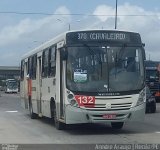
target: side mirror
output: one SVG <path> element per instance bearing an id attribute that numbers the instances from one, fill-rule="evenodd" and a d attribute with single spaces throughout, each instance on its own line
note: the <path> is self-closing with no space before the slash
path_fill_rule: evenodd
<path id="1" fill-rule="evenodd" d="M 145 47 L 145 43 L 142 43 L 142 46 Z"/>
<path id="2" fill-rule="evenodd" d="M 144 49 L 144 47 L 142 51 L 143 57 L 143 59 L 146 60 L 146 54 Z"/>
<path id="3" fill-rule="evenodd" d="M 67 60 L 68 56 L 68 50 L 67 52 L 66 48 L 62 48 L 60 51 L 61 59 L 63 60 Z"/>
<path id="4" fill-rule="evenodd" d="M 26 78 L 29 79 L 29 74 L 28 75 L 27 73 Z"/>

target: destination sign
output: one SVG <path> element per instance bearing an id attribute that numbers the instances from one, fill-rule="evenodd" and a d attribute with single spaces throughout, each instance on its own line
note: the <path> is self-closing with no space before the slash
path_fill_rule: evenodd
<path id="1" fill-rule="evenodd" d="M 103 30 L 105 31 L 101 30 L 102 31 L 95 30 L 97 31 L 87 31 L 71 32 L 67 33 L 66 37 L 67 39 L 67 43 L 88 42 L 116 42 L 129 43 L 133 43 L 131 42 L 136 43 L 141 43 L 141 39 L 139 35 L 140 34 L 135 33 L 119 31 L 111 31 Z"/>
<path id="2" fill-rule="evenodd" d="M 80 40 L 126 40 L 127 39 L 127 35 L 124 33 L 97 33 L 91 32 L 93 33 L 77 33 L 77 39 Z"/>

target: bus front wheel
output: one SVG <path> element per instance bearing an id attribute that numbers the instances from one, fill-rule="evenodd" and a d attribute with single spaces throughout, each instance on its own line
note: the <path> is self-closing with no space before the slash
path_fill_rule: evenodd
<path id="1" fill-rule="evenodd" d="M 113 129 L 122 129 L 122 128 L 124 124 L 124 122 L 111 122 L 111 125 Z"/>

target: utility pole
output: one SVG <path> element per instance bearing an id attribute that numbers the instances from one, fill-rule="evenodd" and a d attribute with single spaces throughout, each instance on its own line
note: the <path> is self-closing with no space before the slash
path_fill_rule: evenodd
<path id="1" fill-rule="evenodd" d="M 115 29 L 117 29 L 117 6 L 118 0 L 116 0 L 116 6 L 115 19 Z"/>

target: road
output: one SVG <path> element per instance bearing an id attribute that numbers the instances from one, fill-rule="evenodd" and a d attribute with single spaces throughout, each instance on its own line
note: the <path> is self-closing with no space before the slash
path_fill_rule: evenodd
<path id="1" fill-rule="evenodd" d="M 55 128 L 51 120 L 46 118 L 33 120 L 29 118 L 29 113 L 22 108 L 20 104 L 20 99 L 18 94 L 6 94 L 2 93 L 0 99 L 0 143 L 4 143 L 33 144 L 86 144 L 111 143 L 118 143 L 125 144 L 132 143 L 130 144 L 145 143 L 160 143 L 160 103 L 157 103 L 157 112 L 154 114 L 146 114 L 145 121 L 139 122 L 129 123 L 125 124 L 123 129 L 119 131 L 114 130 L 108 125 L 95 124 L 93 125 L 78 125 L 70 126 L 65 130 L 60 131 Z"/>

